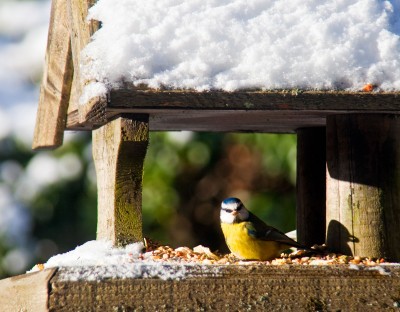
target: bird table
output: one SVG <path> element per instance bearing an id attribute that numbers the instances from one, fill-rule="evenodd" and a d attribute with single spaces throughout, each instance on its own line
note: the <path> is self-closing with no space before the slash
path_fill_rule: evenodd
<path id="1" fill-rule="evenodd" d="M 36 150 L 54 148 L 62 145 L 64 130 L 93 131 L 93 155 L 96 167 L 98 188 L 98 218 L 97 239 L 109 239 L 116 245 L 124 245 L 142 240 L 141 206 L 143 165 L 149 141 L 149 131 L 189 130 L 194 131 L 286 133 L 297 133 L 297 221 L 298 241 L 303 244 L 326 243 L 331 250 L 346 254 L 384 258 L 395 261 L 400 261 L 400 191 L 400 92 L 370 92 L 281 90 L 277 91 L 241 90 L 235 92 L 152 89 L 145 86 L 135 87 L 127 83 L 109 90 L 105 96 L 94 97 L 84 103 L 79 102 L 85 84 L 80 73 L 81 51 L 89 41 L 92 34 L 100 27 L 99 23 L 86 21 L 87 13 L 94 0 L 53 0 L 45 67 L 41 90 L 33 146 Z M 301 271 L 292 273 L 298 277 L 307 278 L 308 274 Z M 353 280 L 355 286 L 363 273 Z M 338 273 L 328 270 L 331 277 Z M 352 274 L 344 273 L 351 280 Z M 376 285 L 382 281 L 377 277 Z"/>

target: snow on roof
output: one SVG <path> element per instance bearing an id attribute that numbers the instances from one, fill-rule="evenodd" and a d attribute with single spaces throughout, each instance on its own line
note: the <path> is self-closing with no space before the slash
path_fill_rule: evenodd
<path id="1" fill-rule="evenodd" d="M 153 88 L 166 87 L 170 88 L 204 90 L 220 89 L 229 91 L 252 88 L 265 89 L 329 89 L 360 90 L 364 84 L 370 83 L 385 91 L 400 90 L 400 0 L 383 1 L 379 0 L 233 0 L 121 0 L 117 2 L 110 0 L 100 0 L 90 9 L 89 18 L 101 21 L 102 25 L 83 52 L 84 59 L 83 70 L 85 78 L 103 83 L 109 88 L 117 86 L 122 81 L 131 82 L 135 85 L 146 84 Z M 97 84 L 94 92 L 98 94 L 101 89 Z"/>

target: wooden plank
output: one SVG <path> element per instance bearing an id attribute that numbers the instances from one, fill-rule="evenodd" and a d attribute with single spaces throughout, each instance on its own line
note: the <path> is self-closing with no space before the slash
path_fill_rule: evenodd
<path id="1" fill-rule="evenodd" d="M 0 281 L 0 311 L 48 311 L 49 281 L 55 273 L 57 269 L 47 269 L 42 271 L 28 274 L 21 275 L 1 280 Z"/>
<path id="2" fill-rule="evenodd" d="M 147 149 L 149 132 L 147 116 L 132 116 L 132 118 L 119 117 L 93 132 L 93 154 L 97 175 L 98 197 L 98 217 L 97 238 L 110 240 L 116 245 L 124 245 L 135 242 L 142 241 L 142 187 L 143 165 Z"/>
<path id="3" fill-rule="evenodd" d="M 90 121 L 80 121 L 74 117 L 78 113 L 70 111 L 67 126 L 70 130 L 96 128 L 107 120 L 112 119 L 115 115 L 124 113 L 149 114 L 150 118 L 150 129 L 155 130 L 230 131 L 250 131 L 261 132 L 294 133 L 298 128 L 317 127 L 326 126 L 326 116 L 331 114 L 361 112 L 375 113 L 384 112 L 399 112 L 400 106 L 400 92 L 389 93 L 313 92 L 292 93 L 288 92 L 247 91 L 227 92 L 160 91 L 130 88 L 113 90 L 108 94 L 107 105 L 102 111 L 98 109 L 93 113 Z"/>
<path id="4" fill-rule="evenodd" d="M 311 246 L 315 244 L 321 244 L 325 243 L 326 202 L 326 127 L 320 128 L 302 128 L 297 131 L 297 177 L 296 190 L 297 238 L 298 242 L 306 246 Z"/>
<path id="5" fill-rule="evenodd" d="M 400 128 L 400 115 L 356 114 L 352 115 L 337 115 L 328 117 L 327 130 L 327 241 L 328 247 L 342 253 L 362 256 L 381 257 L 394 261 L 400 261 L 400 233 L 398 229 L 400 222 Z"/>
<path id="6" fill-rule="evenodd" d="M 103 114 L 101 109 L 106 105 L 105 98 L 100 97 L 93 99 L 85 105 L 79 105 L 79 101 L 83 88 L 90 81 L 84 81 L 80 69 L 82 65 L 81 51 L 88 44 L 93 33 L 99 29 L 100 23 L 96 21 L 87 21 L 88 9 L 95 4 L 98 0 L 68 0 L 68 12 L 71 34 L 71 41 L 73 61 L 74 71 L 73 83 L 72 88 L 71 105 L 78 111 L 79 121 L 80 123 L 90 121 L 95 116 L 101 115 L 95 119 L 103 120 L 102 119 Z M 105 124 L 104 120 L 101 124 Z"/>
<path id="7" fill-rule="evenodd" d="M 222 132 L 226 131 L 259 132 L 269 132 L 294 133 L 295 129 L 306 126 L 323 126 L 325 123 L 325 114 L 321 113 L 317 111 L 312 113 L 297 112 L 297 114 L 291 114 L 291 112 L 269 111 L 234 111 L 228 110 L 224 111 L 206 110 L 187 110 L 179 109 L 175 110 L 161 109 L 145 109 L 123 110 L 125 109 L 111 110 L 106 107 L 106 112 L 107 120 L 111 120 L 116 116 L 123 114 L 144 114 L 149 115 L 150 130 L 159 131 L 171 131 L 182 130 Z M 90 130 L 99 127 L 91 123 L 80 123 L 78 117 L 78 111 L 73 111 L 68 115 L 67 130 Z"/>
<path id="8" fill-rule="evenodd" d="M 56 311 L 93 311 L 205 311 L 380 311 L 398 308 L 400 304 L 400 266 L 383 267 L 379 269 L 359 268 L 351 269 L 348 265 L 330 266 L 305 266 L 235 265 L 221 266 L 164 264 L 164 271 L 173 273 L 177 268 L 186 273 L 180 276 L 180 280 L 163 280 L 155 276 L 151 278 L 132 278 L 114 277 L 100 274 L 108 270 L 87 267 L 78 269 L 61 268 L 51 282 L 50 309 Z M 133 264 L 130 272 L 142 272 L 146 274 L 146 270 Z M 91 282 L 84 277 L 89 275 Z M 192 273 L 197 269 L 199 274 Z"/>
<path id="9" fill-rule="evenodd" d="M 76 79 L 77 79 L 76 75 L 74 74 L 72 78 L 71 89 L 69 102 L 67 114 L 68 114 L 67 121 L 67 130 L 68 128 L 68 123 L 70 123 L 70 115 L 72 114 L 76 114 L 77 118 L 75 122 L 75 123 L 79 123 L 79 115 L 78 111 L 79 103 L 79 96 L 77 93 Z M 72 52 L 71 50 L 71 54 L 72 56 Z"/>
<path id="10" fill-rule="evenodd" d="M 65 0 L 52 0 L 51 16 L 49 29 L 45 64 L 40 92 L 40 96 L 32 149 L 55 148 L 62 145 L 67 116 L 67 110 L 69 102 L 73 70 L 68 20 L 66 12 L 67 7 Z"/>
<path id="11" fill-rule="evenodd" d="M 113 108 L 165 108 L 176 109 L 180 108 L 191 109 L 204 109 L 265 110 L 357 110 L 400 111 L 400 91 L 396 92 L 384 92 L 378 93 L 335 91 L 260 91 L 244 90 L 232 92 L 219 91 L 203 92 L 199 92 L 187 90 L 164 90 L 144 89 L 130 87 L 114 89 L 109 92 L 108 107 Z"/>
<path id="12" fill-rule="evenodd" d="M 178 131 L 182 130 L 224 132 L 294 133 L 300 128 L 323 127 L 326 125 L 326 119 L 329 115 L 357 113 L 357 111 L 345 110 L 329 111 L 307 110 L 250 110 L 201 110 L 167 109 L 162 108 L 154 109 L 116 109 L 106 108 L 106 119 L 111 120 L 116 116 L 122 114 L 145 114 L 149 115 L 149 122 L 151 131 Z M 99 125 L 89 122 L 80 124 L 77 111 L 73 111 L 68 115 L 67 130 L 89 130 L 97 128 Z M 374 111 L 374 113 L 382 113 L 382 111 Z"/>

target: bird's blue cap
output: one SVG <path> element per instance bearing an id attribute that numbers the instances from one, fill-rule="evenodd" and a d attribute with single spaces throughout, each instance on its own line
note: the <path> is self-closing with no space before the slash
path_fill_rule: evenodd
<path id="1" fill-rule="evenodd" d="M 233 197 L 228 197 L 230 198 L 226 198 L 225 201 L 224 199 L 222 203 L 227 205 L 236 203 L 238 203 L 236 204 L 241 203 L 240 199 Z"/>

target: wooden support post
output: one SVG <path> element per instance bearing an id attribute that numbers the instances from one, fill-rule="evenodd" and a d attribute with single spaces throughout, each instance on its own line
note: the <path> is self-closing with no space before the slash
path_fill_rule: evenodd
<path id="1" fill-rule="evenodd" d="M 400 261 L 400 233 L 399 228 L 400 218 L 400 115 L 390 114 L 348 114 L 328 116 L 327 121 L 327 244 L 332 250 L 346 254 L 375 257 L 383 257 L 392 261 Z"/>
<path id="2" fill-rule="evenodd" d="M 318 127 L 316 128 L 305 128 L 297 130 L 297 225 L 297 240 L 302 244 L 309 246 L 316 244 L 321 244 L 325 242 L 325 224 L 326 216 L 325 212 L 326 190 L 326 127 Z"/>
<path id="3" fill-rule="evenodd" d="M 130 118 L 126 117 L 120 117 L 93 131 L 93 155 L 97 174 L 98 196 L 98 217 L 97 238 L 111 240 L 117 247 L 142 240 L 142 215 L 141 211 L 142 203 L 142 185 L 143 165 L 148 145 L 149 128 L 147 115 L 143 116 L 134 115 Z"/>

